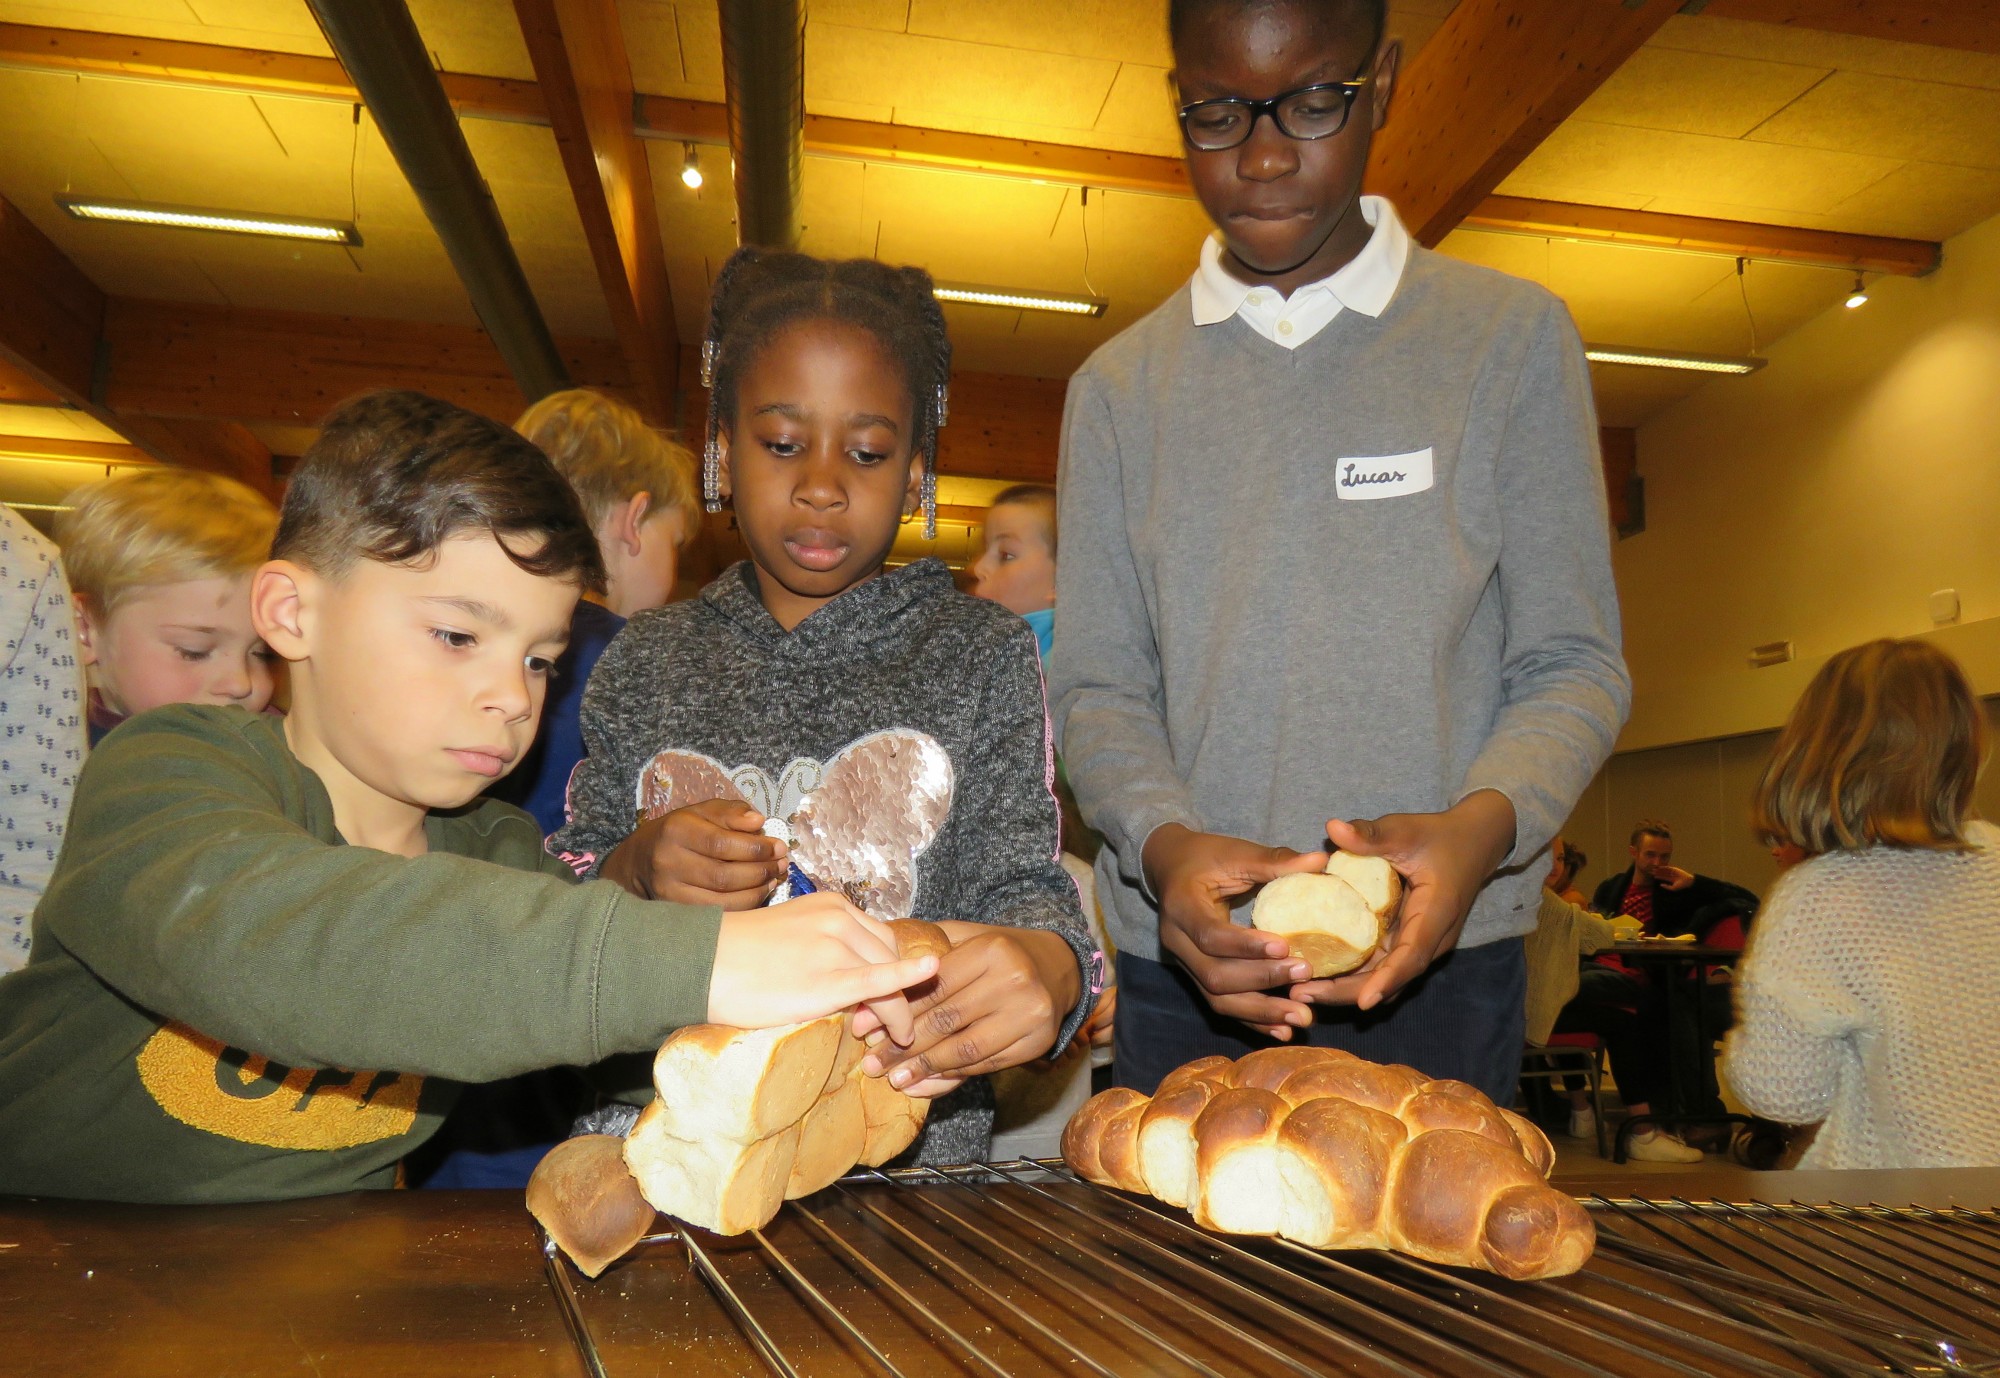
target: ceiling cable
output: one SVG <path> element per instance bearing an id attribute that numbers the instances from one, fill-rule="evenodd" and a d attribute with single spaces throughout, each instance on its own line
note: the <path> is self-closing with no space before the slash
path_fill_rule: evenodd
<path id="1" fill-rule="evenodd" d="M 1736 268 L 1739 290 L 1750 332 L 1750 355 L 1754 357 L 1759 354 L 1758 329 L 1754 314 L 1747 291 L 1747 265 L 1749 261 L 1747 257 L 1737 257 Z"/>
<path id="2" fill-rule="evenodd" d="M 1088 294 L 1094 298 L 1101 295 L 1095 287 L 1090 276 L 1091 246 L 1088 219 L 1088 211 L 1090 187 L 1086 185 L 1081 188 L 1080 208 L 1083 242 L 1083 278 Z"/>

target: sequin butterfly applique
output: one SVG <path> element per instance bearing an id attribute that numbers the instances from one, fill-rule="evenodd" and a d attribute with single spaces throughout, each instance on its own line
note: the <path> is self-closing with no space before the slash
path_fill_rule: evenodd
<path id="1" fill-rule="evenodd" d="M 949 755 L 933 737 L 913 730 L 890 729 L 857 739 L 824 762 L 796 757 L 775 778 L 758 765 L 726 766 L 704 754 L 671 749 L 658 752 L 641 771 L 636 804 L 642 820 L 717 798 L 738 798 L 767 818 L 766 832 L 788 842 L 795 868 L 815 888 L 841 893 L 866 912 L 886 918 L 911 916 L 917 889 L 917 861 L 943 827 L 951 806 L 955 780 Z M 788 897 L 795 889 L 788 881 L 773 899 Z"/>

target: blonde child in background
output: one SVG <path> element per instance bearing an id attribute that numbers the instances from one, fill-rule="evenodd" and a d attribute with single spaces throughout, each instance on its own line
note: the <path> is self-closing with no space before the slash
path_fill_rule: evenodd
<path id="1" fill-rule="evenodd" d="M 198 471 L 164 467 L 125 471 L 75 491 L 53 529 L 73 594 L 79 657 L 88 672 L 90 745 L 125 719 L 153 708 L 176 703 L 235 705 L 259 713 L 271 703 L 275 657 L 253 628 L 250 613 L 250 576 L 268 558 L 279 515 L 269 500 L 238 481 Z"/>
<path id="2" fill-rule="evenodd" d="M 599 656 L 632 615 L 670 602 L 677 581 L 680 553 L 699 530 L 694 457 L 651 426 L 633 408 L 589 389 L 570 389 L 541 398 L 520 417 L 514 428 L 539 447 L 578 494 L 597 540 L 606 570 L 606 593 L 580 601 L 571 624 L 569 645 L 557 663 L 536 744 L 517 770 L 491 793 L 529 811 L 548 835 L 564 824 L 568 779 L 585 753 L 578 719 L 583 689 Z"/>
<path id="3" fill-rule="evenodd" d="M 1108 979 L 1090 1018 L 1069 1045 L 1048 1060 L 1006 1070 L 994 1077 L 997 1107 L 993 1145 L 994 1159 L 1057 1156 L 1062 1127 L 1092 1091 L 1092 1072 L 1110 1065 L 1116 994 Z M 994 497 L 984 523 L 982 552 L 973 566 L 975 596 L 997 602 L 1029 622 L 1045 665 L 1052 641 L 1059 541 L 1056 489 L 1031 483 L 1011 486 Z M 1113 952 L 1097 905 L 1093 871 L 1099 840 L 1082 822 L 1058 761 L 1057 792 L 1061 813 L 1062 863 L 1078 888 L 1084 911 L 1109 962 Z"/>
<path id="4" fill-rule="evenodd" d="M 1737 1097 L 1752 1113 L 1790 1125 L 1819 1126 L 1799 1167 L 1895 1169 L 2000 1165 L 2000 1092 L 1991 1073 L 2000 1060 L 2000 829 L 1973 817 L 1974 786 L 1985 758 L 1986 712 L 1957 663 L 1937 648 L 1915 640 L 1878 640 L 1836 654 L 1812 679 L 1780 735 L 1753 799 L 1753 823 L 1782 858 L 1795 858 L 1758 916 L 1736 985 L 1737 1020 L 1725 1047 L 1723 1070 Z"/>

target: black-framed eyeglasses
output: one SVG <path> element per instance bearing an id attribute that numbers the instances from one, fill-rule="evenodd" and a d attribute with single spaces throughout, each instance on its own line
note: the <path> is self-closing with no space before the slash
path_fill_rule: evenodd
<path id="1" fill-rule="evenodd" d="M 1222 98 L 1195 102 L 1182 106 L 1177 113 L 1186 143 L 1198 151 L 1219 151 L 1237 147 L 1249 139 L 1259 116 L 1268 114 L 1280 132 L 1293 140 L 1310 141 L 1334 136 L 1344 128 L 1356 99 L 1372 79 L 1372 74 L 1344 81 L 1320 83 L 1288 91 L 1270 99 Z"/>

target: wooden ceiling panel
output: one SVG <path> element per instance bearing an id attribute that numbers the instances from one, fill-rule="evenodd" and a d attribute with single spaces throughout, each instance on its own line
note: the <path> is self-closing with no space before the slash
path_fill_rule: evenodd
<path id="1" fill-rule="evenodd" d="M 0 21 L 212 43 L 285 52 L 330 56 L 330 51 L 306 6 L 257 0 L 214 4 L 201 0 L 65 0 L 58 4 L 11 3 L 0 3 Z M 216 15 L 215 22 L 205 18 L 205 14 Z"/>
<path id="2" fill-rule="evenodd" d="M 815 21 L 853 27 L 871 28 L 894 32 L 911 31 L 911 0 L 810 0 L 809 17 Z M 709 7 L 713 8 L 713 0 L 709 0 Z"/>
<path id="3" fill-rule="evenodd" d="M 1167 68 L 1127 63 L 1121 65 L 1111 91 L 1093 128 L 1100 146 L 1177 158 L 1181 155 L 1181 141 L 1174 115 Z"/>
<path id="4" fill-rule="evenodd" d="M 994 121 L 1084 132 L 1092 128 L 1116 77 L 1117 62 L 815 23 L 808 31 L 807 98 L 894 105 L 901 120 L 904 110 L 925 112 L 924 124 L 942 118 L 949 121 L 937 127 L 968 128 Z"/>
<path id="5" fill-rule="evenodd" d="M 1852 226 L 1878 233 L 1912 236 L 1941 241 L 1985 220 L 2000 207 L 2000 173 L 1980 169 L 1908 163 L 1836 206 L 1828 219 L 1844 227 Z"/>
<path id="6" fill-rule="evenodd" d="M 1166 34 L 1165 5 L 1154 0 L 1029 0 L 997 5 L 990 0 L 909 0 L 909 32 L 964 42 L 1119 61 L 1164 69 L 1172 62 Z M 820 5 L 814 4 L 814 17 L 823 17 Z"/>
<path id="7" fill-rule="evenodd" d="M 2000 92 L 1853 72 L 1836 72 L 1754 130 L 1754 140 L 1808 148 L 1841 150 L 1903 160 L 2000 170 Z"/>
<path id="8" fill-rule="evenodd" d="M 1577 110 L 1576 119 L 1600 123 L 1731 138 L 1747 135 L 1831 73 L 1823 67 L 1721 56 L 1651 46 L 1640 49 Z"/>
<path id="9" fill-rule="evenodd" d="M 622 0 L 619 6 L 620 21 L 633 74 L 635 88 L 655 94 L 686 96 L 692 95 L 683 70 L 676 6 L 663 0 Z"/>
<path id="10" fill-rule="evenodd" d="M 1929 81 L 1953 85 L 2000 88 L 2000 55 L 1943 48 L 1802 28 L 1736 20 L 1705 14 L 1672 18 L 1652 41 L 1653 46 Z M 1958 0 L 1933 0 L 1936 8 Z"/>
<path id="11" fill-rule="evenodd" d="M 1748 208 L 1761 214 L 1741 214 L 1738 218 L 1782 218 L 1787 214 L 1824 214 L 1897 168 L 1897 160 L 1829 150 L 1809 150 L 1706 136 L 1636 129 L 1573 119 L 1562 125 L 1498 188 L 1500 194 L 1610 204 L 1604 196 L 1659 198 L 1698 190 L 1708 200 Z"/>
<path id="12" fill-rule="evenodd" d="M 534 69 L 509 0 L 406 0 L 411 14 L 441 70 L 505 77 L 523 81 L 533 81 Z M 268 8 L 271 0 L 232 0 Z"/>

